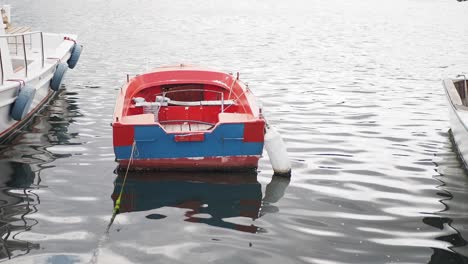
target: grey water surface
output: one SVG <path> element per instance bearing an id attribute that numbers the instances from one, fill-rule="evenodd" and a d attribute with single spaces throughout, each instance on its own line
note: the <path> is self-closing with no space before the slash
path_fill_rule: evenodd
<path id="1" fill-rule="evenodd" d="M 69 71 L 59 94 L 14 140 L 0 148 L 0 200 L 0 260 L 15 263 L 416 263 L 468 263 L 468 178 L 456 156 L 448 134 L 448 110 L 440 80 L 468 70 L 468 3 L 451 0 L 353 0 L 347 1 L 323 0 L 132 0 L 83 0 L 75 1 L 41 0 L 3 0 L 13 6 L 13 23 L 48 32 L 75 32 L 85 47 L 77 68 Z M 291 180 L 275 177 L 265 152 L 256 175 L 133 174 L 123 195 L 123 208 L 106 236 L 105 232 L 122 178 L 116 174 L 110 125 L 115 98 L 128 73 L 141 73 L 154 67 L 181 63 L 206 66 L 240 74 L 263 103 L 266 116 L 284 137 L 293 166 Z"/>

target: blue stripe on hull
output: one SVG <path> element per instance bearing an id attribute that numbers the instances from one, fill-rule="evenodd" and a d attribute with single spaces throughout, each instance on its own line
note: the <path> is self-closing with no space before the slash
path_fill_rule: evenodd
<path id="1" fill-rule="evenodd" d="M 204 141 L 198 142 L 176 142 L 174 139 L 175 134 L 166 134 L 164 130 L 158 126 L 135 126 L 135 138 L 137 149 L 135 156 L 136 159 L 180 158 L 189 157 L 237 156 L 246 155 L 261 155 L 263 148 L 263 142 L 243 142 L 244 124 L 224 124 L 219 126 L 210 133 L 206 133 Z M 129 159 L 132 146 L 114 147 L 115 155 L 118 160 L 125 159 Z"/>

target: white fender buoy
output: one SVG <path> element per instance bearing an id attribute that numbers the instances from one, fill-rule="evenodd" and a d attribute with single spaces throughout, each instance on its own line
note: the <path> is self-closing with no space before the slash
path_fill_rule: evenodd
<path id="1" fill-rule="evenodd" d="M 50 83 L 50 88 L 54 91 L 58 91 L 62 82 L 64 76 L 68 69 L 68 65 L 65 63 L 61 63 L 59 64 L 58 64 Z"/>
<path id="2" fill-rule="evenodd" d="M 274 175 L 290 177 L 291 173 L 291 165 L 288 156 L 285 144 L 281 136 L 273 126 L 266 125 L 266 131 L 264 140 L 264 144 L 270 160 L 270 162 L 274 171 Z"/>
<path id="3" fill-rule="evenodd" d="M 11 109 L 10 115 L 14 120 L 19 121 L 23 119 L 28 113 L 34 97 L 37 90 L 33 87 L 27 85 L 19 89 L 19 93 Z"/>

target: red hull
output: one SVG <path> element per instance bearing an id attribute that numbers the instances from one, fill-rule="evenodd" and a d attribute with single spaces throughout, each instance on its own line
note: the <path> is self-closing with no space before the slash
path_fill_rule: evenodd
<path id="1" fill-rule="evenodd" d="M 257 168 L 260 156 L 229 156 L 227 157 L 215 157 L 193 158 L 177 158 L 155 159 L 137 159 L 132 161 L 130 168 L 133 169 L 149 169 L 147 168 L 163 170 L 251 170 Z M 118 160 L 121 169 L 126 169 L 128 165 L 129 160 Z"/>

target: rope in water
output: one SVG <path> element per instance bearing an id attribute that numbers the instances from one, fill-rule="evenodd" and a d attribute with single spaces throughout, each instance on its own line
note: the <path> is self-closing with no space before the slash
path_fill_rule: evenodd
<path id="1" fill-rule="evenodd" d="M 119 213 L 120 209 L 121 199 L 126 181 L 130 166 L 133 161 L 133 157 L 135 150 L 136 144 L 135 140 L 132 145 L 131 155 L 130 156 L 126 171 L 124 178 L 119 195 L 117 199 L 113 210 L 113 214 L 111 219 L 107 227 L 106 232 L 107 233 L 108 233 L 110 228 L 114 221 L 117 214 Z"/>
<path id="2" fill-rule="evenodd" d="M 102 244 L 106 243 L 109 237 L 109 232 L 110 228 L 114 221 L 117 214 L 119 213 L 121 200 L 122 195 L 126 181 L 130 166 L 133 161 L 133 156 L 135 152 L 136 146 L 136 142 L 134 141 L 132 145 L 132 149 L 125 175 L 118 198 L 116 201 L 113 211 L 113 214 L 111 219 L 103 236 L 99 239 L 97 247 L 94 251 L 94 252 L 90 261 L 89 262 L 90 264 L 94 264 L 98 263 L 98 259 L 100 251 L 98 250 L 104 245 Z"/>

